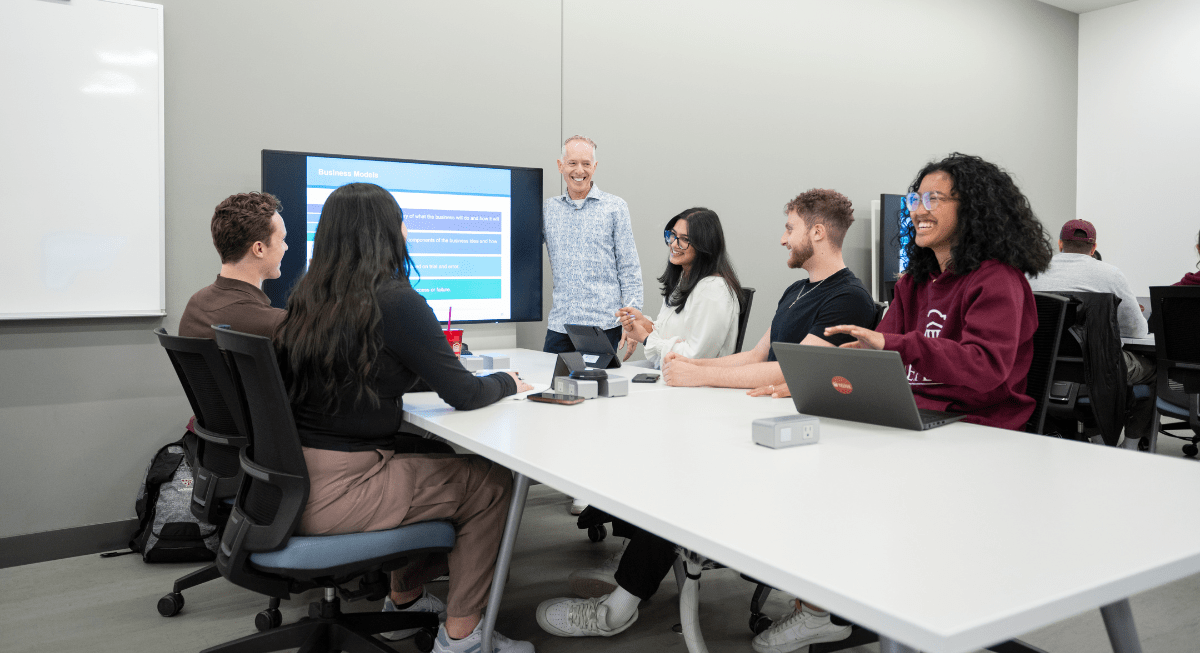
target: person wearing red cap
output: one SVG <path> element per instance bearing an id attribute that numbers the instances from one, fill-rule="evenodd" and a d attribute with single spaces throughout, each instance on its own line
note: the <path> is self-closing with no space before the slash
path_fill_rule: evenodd
<path id="1" fill-rule="evenodd" d="M 1200 285 L 1200 272 L 1190 272 L 1185 274 L 1181 280 L 1172 285 L 1177 286 Z M 1198 243 L 1196 246 L 1197 253 L 1200 254 L 1200 238 L 1198 238 Z M 1196 267 L 1200 268 L 1200 263 L 1198 263 Z"/>
<path id="2" fill-rule="evenodd" d="M 1096 229 L 1092 223 L 1081 219 L 1072 219 L 1062 226 L 1058 243 L 1060 253 L 1053 257 L 1049 268 L 1035 278 L 1030 276 L 1029 282 L 1033 290 L 1047 292 L 1064 291 L 1110 293 L 1120 298 L 1117 315 L 1121 336 L 1127 338 L 1142 338 L 1148 335 L 1148 326 L 1132 289 L 1124 274 L 1116 267 L 1093 258 L 1097 245 Z M 1153 428 L 1154 402 L 1152 398 L 1134 403 L 1128 413 L 1125 426 L 1126 447 L 1132 447 L 1139 440 L 1149 434 Z M 1155 364 L 1151 359 L 1123 350 L 1127 371 L 1126 380 L 1130 385 L 1151 383 L 1155 376 Z"/>
<path id="3" fill-rule="evenodd" d="M 1085 292 L 1112 293 L 1121 299 L 1118 309 L 1118 319 L 1122 338 L 1144 338 L 1148 332 L 1147 323 L 1141 312 L 1133 290 L 1125 276 L 1118 268 L 1092 257 L 1097 245 L 1096 229 L 1092 223 L 1081 219 L 1074 219 L 1066 222 L 1062 227 L 1058 244 L 1059 254 L 1053 257 L 1049 268 L 1035 278 L 1030 276 L 1030 284 L 1034 291 L 1052 292 L 1056 290 Z"/>

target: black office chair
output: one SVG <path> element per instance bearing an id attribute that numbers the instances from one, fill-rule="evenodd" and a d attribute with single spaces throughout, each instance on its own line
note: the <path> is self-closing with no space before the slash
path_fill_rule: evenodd
<path id="1" fill-rule="evenodd" d="M 1120 299 L 1110 293 L 1094 293 L 1074 291 L 1055 291 L 1069 300 L 1065 321 L 1066 327 L 1061 337 L 1048 403 L 1048 430 L 1052 428 L 1064 437 L 1085 441 L 1101 438 L 1108 447 L 1117 445 L 1124 424 L 1127 400 L 1146 400 L 1154 391 L 1146 384 L 1127 387 L 1125 363 L 1121 353 L 1120 329 L 1117 320 L 1117 309 Z"/>
<path id="2" fill-rule="evenodd" d="M 1200 449 L 1200 378 L 1200 286 L 1150 287 L 1151 303 L 1151 318 L 1156 336 L 1156 377 L 1157 389 L 1156 422 L 1149 446 L 1151 453 L 1156 450 L 1156 437 L 1159 433 L 1187 441 L 1183 448 L 1184 456 L 1195 458 Z M 1190 431 L 1191 435 L 1185 436 L 1175 435 L 1169 431 Z M 1163 424 L 1164 417 L 1174 421 Z"/>
<path id="3" fill-rule="evenodd" d="M 1035 400 L 1035 410 L 1026 426 L 1026 432 L 1044 434 L 1051 382 L 1056 372 L 1056 362 L 1063 333 L 1069 301 L 1066 297 L 1050 293 L 1034 292 L 1034 296 L 1038 315 L 1038 327 L 1033 336 L 1033 356 L 1027 378 L 1026 394 Z"/>
<path id="4" fill-rule="evenodd" d="M 889 304 L 886 302 L 875 301 L 874 303 L 875 307 L 875 312 L 872 325 L 873 329 L 878 327 L 882 320 L 887 310 Z"/>
<path id="5" fill-rule="evenodd" d="M 738 321 L 738 329 L 734 353 L 740 353 L 743 346 L 751 308 L 753 303 L 753 298 L 756 291 L 754 288 L 743 287 L 741 294 Z"/>
<path id="6" fill-rule="evenodd" d="M 377 612 L 342 614 L 338 595 L 349 601 L 361 599 L 378 600 L 386 596 L 390 588 L 386 572 L 402 567 L 412 554 L 450 551 L 455 542 L 455 526 L 445 521 L 422 522 L 389 530 L 324 536 L 294 536 L 310 493 L 307 470 L 286 392 L 269 338 L 216 328 L 216 343 L 227 352 L 243 404 L 247 407 L 249 445 L 241 454 L 242 481 L 218 552 L 217 565 L 222 576 L 237 585 L 271 597 L 269 607 L 255 619 L 260 632 L 205 650 L 204 653 L 251 653 L 297 648 L 308 653 L 335 651 L 390 653 L 394 650 L 370 635 L 399 629 L 422 628 L 415 642 L 421 651 L 431 651 L 438 622 L 436 613 Z M 309 617 L 280 628 L 279 600 L 316 587 L 324 587 L 323 599 L 310 604 Z M 350 591 L 341 586 L 361 576 L 358 588 Z"/>
<path id="7" fill-rule="evenodd" d="M 200 520 L 220 528 L 226 523 L 240 483 L 239 453 L 247 444 L 244 418 L 234 383 L 224 359 L 213 339 L 170 336 L 163 327 L 154 331 L 171 362 L 192 408 L 194 419 L 191 430 L 197 436 L 193 472 L 194 482 L 190 511 Z M 172 592 L 158 600 L 157 609 L 162 616 L 170 617 L 179 613 L 184 605 L 183 590 L 220 578 L 216 564 L 212 563 L 175 581 Z"/>

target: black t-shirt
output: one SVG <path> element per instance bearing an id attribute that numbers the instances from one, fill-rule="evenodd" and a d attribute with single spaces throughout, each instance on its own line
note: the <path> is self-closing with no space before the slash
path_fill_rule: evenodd
<path id="1" fill-rule="evenodd" d="M 805 279 L 792 284 L 783 294 L 772 322 L 770 335 L 772 343 L 777 342 L 799 343 L 810 333 L 837 345 L 853 340 L 850 335 L 825 336 L 824 331 L 827 327 L 845 324 L 851 324 L 870 328 L 874 326 L 875 305 L 870 295 L 857 277 L 846 267 L 814 284 Z M 777 361 L 773 348 L 769 353 L 768 361 Z"/>
<path id="2" fill-rule="evenodd" d="M 392 448 L 402 420 L 402 395 L 413 390 L 421 378 L 444 400 L 456 409 L 467 410 L 488 405 L 516 392 L 516 382 L 506 373 L 477 377 L 463 367 L 447 343 L 437 319 L 424 298 L 404 280 L 388 282 L 378 290 L 377 297 L 382 314 L 383 347 L 374 365 L 376 372 L 370 384 L 379 397 L 379 406 L 375 409 L 365 402 L 356 403 L 356 393 L 347 389 L 340 394 L 341 410 L 335 414 L 328 414 L 306 405 L 293 405 L 293 412 L 302 444 L 309 447 L 342 451 L 357 451 Z"/>

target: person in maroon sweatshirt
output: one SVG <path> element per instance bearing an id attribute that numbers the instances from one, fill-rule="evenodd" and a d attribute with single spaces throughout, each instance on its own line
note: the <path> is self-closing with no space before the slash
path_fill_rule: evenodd
<path id="1" fill-rule="evenodd" d="M 911 216 L 907 249 L 909 266 L 895 286 L 895 297 L 877 331 L 849 325 L 828 328 L 826 334 L 848 333 L 857 339 L 842 346 L 898 351 L 907 367 L 908 379 L 919 407 L 967 413 L 966 421 L 1020 431 L 1034 410 L 1035 401 L 1024 393 L 1033 351 L 1032 338 L 1038 324 L 1035 301 L 1024 274 L 1036 275 L 1047 268 L 1053 255 L 1050 240 L 1024 196 L 1006 171 L 978 157 L 955 153 L 941 161 L 930 163 L 918 174 L 906 199 Z"/>
<path id="2" fill-rule="evenodd" d="M 1181 286 L 1200 285 L 1200 272 L 1190 272 L 1185 274 L 1181 280 L 1172 285 L 1177 286 Z M 1200 244 L 1197 244 L 1196 249 L 1198 254 L 1200 254 Z M 1200 243 L 1200 237 L 1198 237 L 1198 243 Z M 1200 267 L 1200 263 L 1198 263 L 1198 267 Z"/>

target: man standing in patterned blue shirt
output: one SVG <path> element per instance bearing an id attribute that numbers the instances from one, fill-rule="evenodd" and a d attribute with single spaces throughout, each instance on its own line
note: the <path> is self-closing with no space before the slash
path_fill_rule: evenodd
<path id="1" fill-rule="evenodd" d="M 633 235 L 628 207 L 624 199 L 600 190 L 592 181 L 597 165 L 595 143 L 587 137 L 576 135 L 564 141 L 562 157 L 557 164 L 566 184 L 568 193 L 544 200 L 543 217 L 543 233 L 553 272 L 553 306 L 550 313 L 544 351 L 554 353 L 575 351 L 566 333 L 565 324 L 596 326 L 604 329 L 615 349 L 619 343 L 622 329 L 615 315 L 619 308 L 630 306 L 641 309 L 643 305 L 642 274 Z"/>

